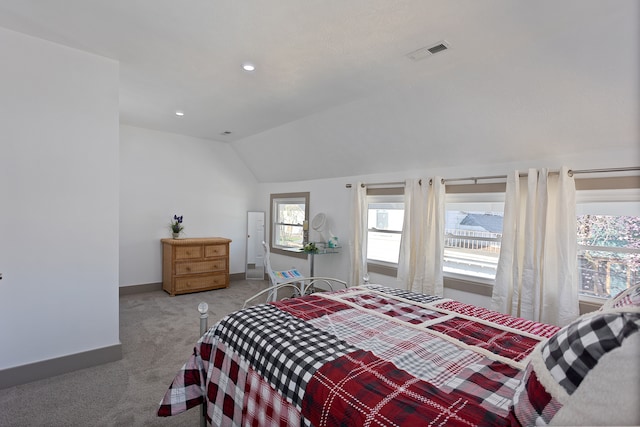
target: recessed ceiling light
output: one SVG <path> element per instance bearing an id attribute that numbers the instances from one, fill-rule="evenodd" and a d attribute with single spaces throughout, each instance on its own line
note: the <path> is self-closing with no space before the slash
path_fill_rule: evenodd
<path id="1" fill-rule="evenodd" d="M 255 65 L 251 63 L 243 63 L 242 66 L 243 70 L 248 71 L 254 71 L 255 69 Z"/>
<path id="2" fill-rule="evenodd" d="M 177 110 L 175 113 L 176 116 L 184 116 L 184 112 L 180 110 Z"/>

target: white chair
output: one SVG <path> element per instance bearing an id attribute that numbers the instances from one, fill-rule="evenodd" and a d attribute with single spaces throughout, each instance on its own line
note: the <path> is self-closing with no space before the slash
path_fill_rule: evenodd
<path id="1" fill-rule="evenodd" d="M 297 269 L 293 268 L 289 270 L 278 270 L 274 271 L 271 266 L 270 259 L 270 251 L 267 243 L 263 241 L 262 244 L 264 248 L 264 264 L 270 280 L 270 291 L 267 297 L 267 301 L 270 302 L 277 300 L 278 285 L 287 282 L 295 282 L 295 279 L 300 279 L 302 284 L 305 278 Z M 296 289 L 296 294 L 300 295 L 302 286 Z"/>

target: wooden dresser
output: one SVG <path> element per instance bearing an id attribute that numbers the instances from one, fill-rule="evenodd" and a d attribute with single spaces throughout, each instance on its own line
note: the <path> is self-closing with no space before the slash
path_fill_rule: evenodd
<path id="1" fill-rule="evenodd" d="M 188 293 L 228 287 L 229 283 L 229 249 L 230 239 L 222 238 L 194 238 L 176 239 L 169 238 L 161 240 L 163 248 L 163 289 L 171 295 Z"/>

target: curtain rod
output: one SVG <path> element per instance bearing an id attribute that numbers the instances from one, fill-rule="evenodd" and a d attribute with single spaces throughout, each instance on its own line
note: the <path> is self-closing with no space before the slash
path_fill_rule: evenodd
<path id="1" fill-rule="evenodd" d="M 361 183 L 361 188 L 368 187 L 373 187 L 377 186 L 381 187 L 392 186 L 404 186 L 406 182 L 389 182 L 385 183 Z M 346 184 L 346 188 L 352 188 L 352 184 Z"/>
<path id="2" fill-rule="evenodd" d="M 633 167 L 609 168 L 594 169 L 574 170 L 568 170 L 568 176 L 572 177 L 576 174 L 603 173 L 625 172 L 632 171 L 640 171 L 640 166 L 635 166 Z M 461 181 L 474 181 L 476 184 L 478 180 L 499 179 L 505 179 L 509 176 L 505 175 L 496 175 L 494 176 L 468 177 L 464 178 L 444 179 L 444 182 Z M 528 176 L 528 173 L 520 173 L 519 176 L 524 177 Z M 556 170 L 550 172 L 557 174 L 560 172 Z"/>
<path id="3" fill-rule="evenodd" d="M 634 166 L 632 167 L 612 168 L 596 169 L 574 170 L 569 170 L 569 174 L 577 174 L 598 173 L 621 172 L 640 171 L 640 166 Z"/>
<path id="4" fill-rule="evenodd" d="M 628 172 L 633 171 L 640 171 L 640 166 L 635 166 L 631 167 L 609 168 L 576 170 L 568 170 L 568 174 L 571 178 L 576 174 L 603 173 Z M 509 175 L 493 175 L 495 176 L 490 176 L 468 177 L 464 178 L 442 179 L 443 183 L 457 181 L 474 181 L 476 184 L 478 180 L 501 179 L 506 179 Z M 387 183 L 365 183 L 361 184 L 362 187 L 383 186 L 404 186 L 405 182 L 389 182 Z M 519 176 L 524 177 L 528 176 L 528 173 L 520 173 Z M 352 188 L 352 184 L 346 184 L 346 188 Z M 559 173 L 559 171 L 553 171 L 550 173 Z M 423 182 L 420 179 L 420 184 Z"/>

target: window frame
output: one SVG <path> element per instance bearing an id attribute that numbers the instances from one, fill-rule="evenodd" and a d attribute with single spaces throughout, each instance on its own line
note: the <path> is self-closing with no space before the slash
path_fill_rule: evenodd
<path id="1" fill-rule="evenodd" d="M 368 217 L 368 208 L 371 199 L 380 203 L 385 203 L 385 199 L 389 199 L 391 203 L 404 203 L 404 186 L 395 187 L 374 188 L 367 187 L 367 219 Z M 368 272 L 389 276 L 397 277 L 398 268 L 396 264 L 378 260 L 369 259 L 367 254 L 367 268 Z M 367 232 L 371 231 L 367 225 Z M 395 199 L 394 202 L 390 200 Z"/>
<path id="2" fill-rule="evenodd" d="M 303 224 L 299 225 L 303 227 L 303 241 L 308 240 L 308 230 L 304 230 L 304 222 L 308 224 L 310 207 L 310 192 L 294 192 L 290 193 L 274 193 L 270 194 L 270 217 L 269 240 L 270 253 L 305 259 L 309 256 L 305 253 L 294 249 L 293 248 L 289 249 L 274 245 L 276 220 L 277 220 L 276 209 L 278 204 L 282 203 L 282 200 L 286 200 L 288 199 L 293 203 L 299 202 L 303 198 L 305 205 L 305 212 Z"/>
<path id="3" fill-rule="evenodd" d="M 598 201 L 604 202 L 609 201 L 640 201 L 640 196 L 638 192 L 640 188 L 640 176 L 635 175 L 613 177 L 609 176 L 575 178 L 576 190 L 576 204 L 585 202 L 587 193 L 591 195 L 589 200 L 593 201 L 594 195 L 599 195 Z M 506 182 L 488 182 L 486 183 L 462 184 L 449 184 L 446 188 L 446 198 L 445 203 L 458 198 L 467 198 L 470 202 L 475 199 L 480 202 L 488 201 L 480 199 L 487 193 L 502 193 L 503 201 L 506 194 Z M 445 288 L 453 289 L 480 295 L 491 297 L 495 281 L 467 275 L 443 272 Z M 584 313 L 595 310 L 603 304 L 607 299 L 579 294 L 580 313 Z M 369 272 L 388 276 L 397 277 L 397 266 L 380 264 L 368 260 L 367 264 Z M 367 197 L 375 190 L 394 190 L 404 194 L 404 186 L 392 189 L 367 189 Z M 625 195 L 623 200 L 612 200 L 612 195 L 616 192 Z M 588 192 L 585 190 L 614 190 L 605 192 L 599 191 Z M 622 190 L 628 190 L 625 194 Z"/>
<path id="4" fill-rule="evenodd" d="M 582 203 L 597 203 L 640 202 L 640 176 L 576 178 L 576 214 L 579 210 L 578 205 Z M 468 201 L 489 202 L 483 193 L 506 193 L 506 183 L 488 183 L 486 184 L 454 184 L 446 187 L 446 198 L 445 205 L 453 200 L 457 201 L 458 195 Z M 443 272 L 445 287 L 449 287 L 463 291 L 484 295 L 491 296 L 491 290 L 496 281 L 468 275 Z M 578 296 L 581 313 L 591 311 L 601 306 L 608 298 L 597 297 L 582 294 L 578 291 Z M 577 246 L 576 258 L 581 247 Z"/>
<path id="5" fill-rule="evenodd" d="M 578 180 L 576 180 L 576 217 L 581 214 L 586 214 L 587 208 L 581 208 L 581 206 L 594 203 L 601 204 L 612 204 L 601 214 L 618 215 L 626 215 L 628 212 L 619 210 L 621 204 L 640 203 L 640 177 L 618 177 L 600 179 L 596 178 L 584 179 L 578 186 Z M 598 307 L 611 298 L 616 296 L 612 295 L 606 297 L 584 294 L 578 289 L 580 303 Z M 583 250 L 596 250 L 601 249 L 606 252 L 635 253 L 639 250 L 624 248 L 594 246 L 578 244 L 576 256 Z"/>
<path id="6" fill-rule="evenodd" d="M 452 185 L 452 191 L 446 188 L 445 197 L 445 216 L 446 214 L 447 206 L 451 204 L 477 203 L 496 204 L 502 204 L 504 209 L 506 193 L 506 183 L 491 183 L 487 184 L 470 184 Z M 477 284 L 481 284 L 483 288 L 482 294 L 486 294 L 486 287 L 489 286 L 493 287 L 495 283 L 495 278 L 492 279 L 484 277 L 461 273 L 456 273 L 443 270 L 443 279 L 467 284 L 472 283 Z M 489 239 L 492 241 L 501 241 L 501 239 Z M 447 239 L 446 229 L 444 239 Z"/>

